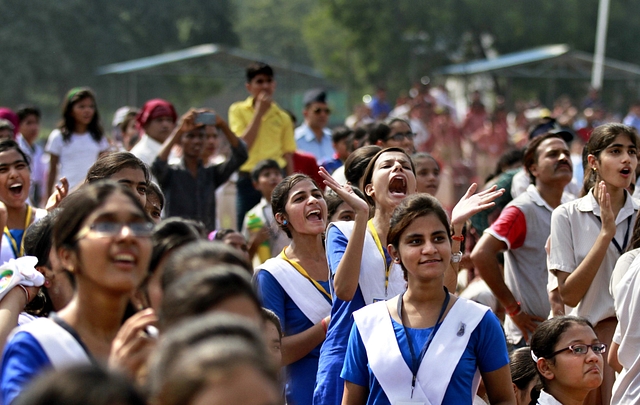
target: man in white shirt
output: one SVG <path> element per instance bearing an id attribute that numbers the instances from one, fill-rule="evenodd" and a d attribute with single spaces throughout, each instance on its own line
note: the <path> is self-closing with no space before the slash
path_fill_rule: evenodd
<path id="1" fill-rule="evenodd" d="M 166 100 L 158 99 L 153 99 L 146 102 L 136 118 L 138 126 L 145 131 L 139 142 L 132 148 L 131 153 L 148 165 L 151 166 L 161 149 L 164 142 L 172 132 L 175 127 L 177 119 L 177 114 L 173 105 Z"/>

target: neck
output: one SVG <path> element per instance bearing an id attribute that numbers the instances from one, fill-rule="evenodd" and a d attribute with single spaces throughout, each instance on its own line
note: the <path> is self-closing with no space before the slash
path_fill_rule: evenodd
<path id="1" fill-rule="evenodd" d="M 25 229 L 25 223 L 28 206 L 29 205 L 25 204 L 19 208 L 6 206 L 7 212 L 7 223 L 6 225 L 8 229 Z"/>
<path id="2" fill-rule="evenodd" d="M 60 317 L 72 327 L 80 336 L 85 344 L 91 349 L 95 341 L 105 345 L 110 345 L 120 328 L 129 297 L 125 294 L 111 294 L 87 286 L 80 282 L 75 295 L 69 304 L 59 312 Z M 91 353 L 95 356 L 101 354 Z"/>
<path id="3" fill-rule="evenodd" d="M 323 128 L 321 127 L 313 127 L 307 123 L 307 125 L 315 135 L 316 139 L 319 141 L 321 141 L 324 135 Z"/>
<path id="4" fill-rule="evenodd" d="M 382 247 L 386 249 L 387 243 L 387 237 L 389 226 L 390 221 L 393 210 L 387 210 L 381 207 L 382 208 L 376 208 L 374 216 L 372 220 L 374 227 L 375 228 L 381 243 Z"/>
<path id="5" fill-rule="evenodd" d="M 544 389 L 547 393 L 551 395 L 557 400 L 564 405 L 582 405 L 589 391 L 578 391 L 564 387 L 556 387 L 548 381 L 548 387 Z"/>
<path id="6" fill-rule="evenodd" d="M 536 188 L 542 198 L 551 208 L 555 208 L 561 204 L 562 197 L 564 190 L 564 185 L 560 186 L 555 184 L 544 184 L 539 182 L 536 184 Z"/>
<path id="7" fill-rule="evenodd" d="M 76 123 L 75 125 L 74 132 L 79 133 L 83 133 L 87 132 L 88 126 L 84 124 L 80 123 Z"/>
<path id="8" fill-rule="evenodd" d="M 322 235 L 311 235 L 295 234 L 292 239 L 288 249 L 285 252 L 288 258 L 297 260 L 306 259 L 306 260 L 320 258 L 326 261 L 325 252 L 322 240 Z"/>
<path id="9" fill-rule="evenodd" d="M 432 306 L 439 307 L 445 299 L 445 292 L 443 286 L 444 277 L 439 277 L 429 280 L 424 280 L 409 276 L 407 291 L 404 297 L 404 302 L 414 304 L 414 306 Z"/>
<path id="10" fill-rule="evenodd" d="M 184 155 L 183 158 L 185 166 L 192 174 L 196 175 L 198 167 L 199 161 L 199 156 L 197 157 L 188 156 Z"/>

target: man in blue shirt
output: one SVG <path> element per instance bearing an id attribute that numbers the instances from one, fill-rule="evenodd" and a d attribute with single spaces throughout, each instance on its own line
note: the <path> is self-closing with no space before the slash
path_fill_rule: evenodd
<path id="1" fill-rule="evenodd" d="M 304 105 L 303 113 L 305 120 L 303 124 L 295 129 L 295 138 L 297 149 L 312 154 L 319 163 L 333 158 L 334 152 L 332 144 L 331 131 L 326 127 L 331 112 L 326 102 L 326 92 L 321 89 L 314 89 L 306 92 L 303 99 Z"/>

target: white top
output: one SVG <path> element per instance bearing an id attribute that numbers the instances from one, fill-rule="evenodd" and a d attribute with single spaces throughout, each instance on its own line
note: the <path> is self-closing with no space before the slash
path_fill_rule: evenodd
<path id="1" fill-rule="evenodd" d="M 162 148 L 162 144 L 150 137 L 146 134 L 143 134 L 138 143 L 132 148 L 130 152 L 137 157 L 142 161 L 150 167 Z"/>
<path id="2" fill-rule="evenodd" d="M 538 399 L 537 402 L 538 405 L 562 405 L 562 403 L 560 402 L 554 397 L 542 390 Z"/>
<path id="3" fill-rule="evenodd" d="M 109 145 L 107 139 L 103 136 L 99 143 L 95 141 L 88 132 L 82 134 L 72 133 L 68 143 L 63 140 L 62 135 L 57 128 L 50 134 L 44 151 L 59 157 L 60 170 L 57 177 L 66 177 L 69 183 L 70 190 L 82 183 L 85 179 L 88 170 L 98 158 L 100 153 L 109 150 Z"/>
<path id="4" fill-rule="evenodd" d="M 619 322 L 617 326 L 613 341 L 619 344 L 618 359 L 623 368 L 622 372 L 618 376 L 613 387 L 612 398 L 612 404 L 634 405 L 640 403 L 640 310 L 640 304 L 639 300 L 640 296 L 640 259 L 636 258 L 614 288 L 615 310 Z"/>
<path id="5" fill-rule="evenodd" d="M 549 269 L 571 273 L 576 269 L 593 247 L 601 229 L 600 214 L 600 208 L 591 190 L 585 197 L 563 204 L 554 210 L 551 221 L 551 242 L 549 262 Z M 615 316 L 613 298 L 609 290 L 609 284 L 615 264 L 621 254 L 612 241 L 609 245 L 606 254 L 598 271 L 585 295 L 570 314 L 585 317 L 594 325 L 607 318 Z M 616 219 L 616 231 L 615 240 L 624 251 L 624 241 L 627 231 L 629 242 L 632 236 L 638 208 L 638 204 L 627 192 L 625 204 L 620 211 Z"/>
<path id="6" fill-rule="evenodd" d="M 612 274 L 611 279 L 609 286 L 609 290 L 615 301 L 616 296 L 615 293 L 615 289 L 617 285 L 630 268 L 631 264 L 640 253 L 640 247 L 627 252 L 620 256 L 616 263 Z"/>
<path id="7" fill-rule="evenodd" d="M 2 238 L 0 242 L 0 264 L 3 264 L 11 259 L 15 259 L 16 256 L 12 247 L 9 239 L 6 235 L 2 234 Z M 49 213 L 44 209 L 35 208 L 33 212 L 34 218 L 32 224 L 36 222 L 45 217 Z M 24 233 L 23 238 L 24 240 Z M 26 228 L 25 231 L 26 234 Z"/>

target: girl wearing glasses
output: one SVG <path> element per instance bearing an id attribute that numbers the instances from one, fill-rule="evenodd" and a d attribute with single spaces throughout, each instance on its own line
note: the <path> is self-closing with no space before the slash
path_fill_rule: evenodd
<path id="1" fill-rule="evenodd" d="M 70 303 L 56 314 L 48 318 L 41 318 L 20 327 L 10 339 L 5 348 L 2 361 L 0 380 L 0 388 L 3 403 L 10 404 L 21 391 L 26 383 L 46 368 L 59 368 L 77 364 L 107 363 L 113 340 L 120 328 L 127 304 L 132 293 L 144 278 L 149 262 L 151 251 L 150 238 L 152 227 L 138 198 L 129 190 L 115 183 L 106 181 L 88 185 L 66 198 L 54 225 L 53 236 L 55 251 L 64 269 L 72 273 L 75 279 L 76 291 Z"/>
<path id="2" fill-rule="evenodd" d="M 637 154 L 638 136 L 634 128 L 621 124 L 613 123 L 599 126 L 592 133 L 584 151 L 589 163 L 583 186 L 584 197 L 562 205 L 554 210 L 551 220 L 549 269 L 557 276 L 558 289 L 565 304 L 573 308 L 570 314 L 587 318 L 594 325 L 597 336 L 603 343 L 610 344 L 617 324 L 613 298 L 609 290 L 610 279 L 617 260 L 628 247 L 637 215 L 638 205 L 627 190 L 634 176 L 638 159 Z M 609 404 L 615 373 L 605 360 L 603 386 L 591 394 L 590 403 Z"/>
<path id="3" fill-rule="evenodd" d="M 538 326 L 531 339 L 531 355 L 537 367 L 537 371 L 541 382 L 542 390 L 533 389 L 531 394 L 532 402 L 541 405 L 563 405 L 582 404 L 589 393 L 599 387 L 603 380 L 603 355 L 606 351 L 607 346 L 600 342 L 590 322 L 584 318 L 569 316 L 563 316 L 547 320 Z"/>
<path id="4" fill-rule="evenodd" d="M 405 198 L 395 210 L 390 220 L 387 248 L 394 262 L 400 266 L 407 282 L 407 290 L 390 299 L 372 304 L 353 314 L 354 323 L 349 338 L 345 360 L 341 375 L 345 382 L 342 405 L 417 403 L 428 404 L 472 404 L 478 387 L 480 373 L 491 404 L 516 404 L 512 388 L 506 343 L 499 321 L 488 307 L 451 295 L 444 285 L 444 277 L 452 259 L 450 231 L 447 215 L 436 199 L 426 194 L 418 194 Z"/>
<path id="5" fill-rule="evenodd" d="M 27 228 L 33 223 L 46 216 L 47 211 L 30 206 L 27 202 L 30 186 L 30 163 L 28 158 L 15 141 L 11 140 L 0 141 L 0 225 L 3 229 L 2 240 L 0 247 L 0 264 L 14 258 L 24 256 L 24 249 L 23 236 Z"/>

